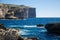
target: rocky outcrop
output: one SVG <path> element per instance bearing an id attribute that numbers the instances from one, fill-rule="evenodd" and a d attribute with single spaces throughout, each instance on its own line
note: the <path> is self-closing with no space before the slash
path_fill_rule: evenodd
<path id="1" fill-rule="evenodd" d="M 10 28 L 6 30 L 2 29 L 0 29 L 0 40 L 17 40 L 19 36 L 18 35 L 18 30 L 12 29 Z"/>
<path id="2" fill-rule="evenodd" d="M 48 32 L 55 33 L 56 33 L 60 34 L 60 23 L 48 23 L 50 24 L 46 24 L 45 28 L 46 28 Z"/>
<path id="3" fill-rule="evenodd" d="M 41 27 L 45 25 L 42 24 L 38 24 L 37 27 Z"/>
<path id="4" fill-rule="evenodd" d="M 22 40 L 24 39 L 20 37 L 16 40 Z"/>
<path id="5" fill-rule="evenodd" d="M 6 29 L 3 24 L 0 24 L 0 29 L 2 29 L 6 30 Z"/>
<path id="6" fill-rule="evenodd" d="M 14 30 L 16 29 L 9 28 L 9 29 L 5 31 L 5 35 L 4 36 L 5 40 L 17 40 L 18 38 L 18 30 Z"/>
<path id="7" fill-rule="evenodd" d="M 0 40 L 23 40 L 18 34 L 19 30 L 11 28 L 5 28 L 3 24 L 0 24 Z"/>

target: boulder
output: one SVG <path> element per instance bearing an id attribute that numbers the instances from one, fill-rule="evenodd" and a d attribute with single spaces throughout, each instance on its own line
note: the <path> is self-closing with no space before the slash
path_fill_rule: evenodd
<path id="1" fill-rule="evenodd" d="M 22 40 L 24 39 L 19 36 L 20 37 L 16 40 Z"/>
<path id="2" fill-rule="evenodd" d="M 6 29 L 3 24 L 0 24 L 0 29 L 2 29 L 6 30 Z"/>
<path id="3" fill-rule="evenodd" d="M 60 35 L 60 23 L 49 23 L 47 24 L 46 24 L 45 28 L 46 28 L 48 32 L 55 33 L 59 33 Z"/>

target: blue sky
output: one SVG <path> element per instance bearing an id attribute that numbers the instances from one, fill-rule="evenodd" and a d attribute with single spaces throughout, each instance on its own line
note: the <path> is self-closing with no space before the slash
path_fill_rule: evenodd
<path id="1" fill-rule="evenodd" d="M 11 4 L 24 5 L 34 7 L 36 8 L 36 17 L 60 17 L 60 0 L 0 0 L 0 3 Z"/>

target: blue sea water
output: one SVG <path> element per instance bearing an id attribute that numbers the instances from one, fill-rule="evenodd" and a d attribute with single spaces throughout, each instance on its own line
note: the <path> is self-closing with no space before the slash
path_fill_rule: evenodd
<path id="1" fill-rule="evenodd" d="M 20 20 L 16 20 L 12 19 L 8 20 L 10 19 L 2 20 L 0 20 L 0 23 L 4 24 L 5 27 L 11 27 L 11 25 L 19 25 L 15 27 L 18 27 L 20 25 L 32 25 L 43 24 L 44 25 L 48 23 L 58 23 L 56 22 L 60 23 L 60 18 L 27 18 L 29 19 Z"/>
<path id="2" fill-rule="evenodd" d="M 52 34 L 47 32 L 47 30 L 43 27 L 40 28 L 36 27 L 32 27 L 28 28 L 30 27 L 26 28 L 22 27 L 24 28 L 20 28 L 20 32 L 19 33 L 21 37 L 37 37 L 38 39 L 39 40 L 60 40 L 60 35 Z"/>
<path id="3" fill-rule="evenodd" d="M 4 24 L 4 27 L 9 28 L 9 27 L 13 27 L 14 25 L 14 28 L 19 28 L 20 29 L 19 34 L 20 36 L 25 37 L 38 37 L 39 40 L 60 40 L 60 35 L 52 34 L 47 32 L 47 31 L 44 27 L 40 28 L 36 27 L 23 27 L 23 25 L 32 25 L 43 24 L 44 26 L 48 23 L 58 23 L 56 22 L 60 23 L 60 18 L 29 18 L 31 19 L 21 20 L 0 20 L 0 23 Z"/>

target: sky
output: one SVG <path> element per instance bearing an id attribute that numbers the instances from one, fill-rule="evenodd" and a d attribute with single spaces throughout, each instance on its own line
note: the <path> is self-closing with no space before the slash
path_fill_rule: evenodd
<path id="1" fill-rule="evenodd" d="M 36 17 L 60 17 L 60 0 L 0 0 L 0 3 L 11 4 L 23 5 L 30 6 L 36 8 Z"/>

